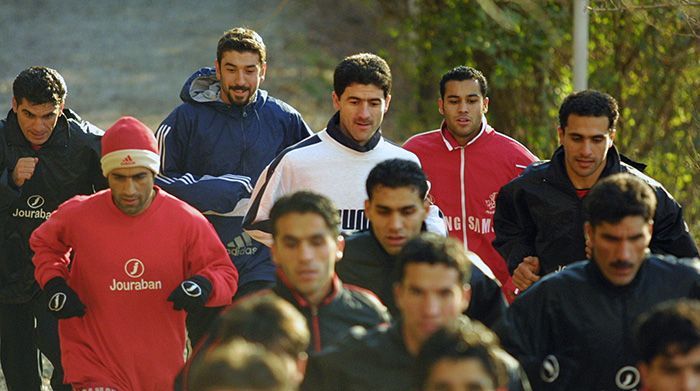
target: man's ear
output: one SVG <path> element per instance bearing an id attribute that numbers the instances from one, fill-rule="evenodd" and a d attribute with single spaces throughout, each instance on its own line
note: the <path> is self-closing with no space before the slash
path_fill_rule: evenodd
<path id="1" fill-rule="evenodd" d="M 216 59 L 214 63 L 215 63 L 215 68 L 216 76 L 217 80 L 221 80 L 221 72 L 220 65 L 218 59 Z"/>
<path id="2" fill-rule="evenodd" d="M 332 100 L 335 110 L 340 110 L 340 98 L 333 90 L 332 95 Z"/>
<path id="3" fill-rule="evenodd" d="M 463 302 L 464 304 L 462 310 L 462 312 L 464 312 L 468 309 L 472 295 L 472 292 L 470 284 L 464 284 L 462 287 Z"/>
<path id="4" fill-rule="evenodd" d="M 402 294 L 400 282 L 394 282 L 393 285 L 393 291 L 394 299 L 396 307 L 400 310 L 403 308 L 402 297 L 403 299 Z"/>
<path id="5" fill-rule="evenodd" d="M 261 69 L 260 76 L 261 82 L 265 79 L 266 71 L 266 62 L 265 62 L 261 64 Z"/>
<path id="6" fill-rule="evenodd" d="M 390 105 L 391 100 L 391 96 L 389 93 L 385 99 L 385 106 L 384 113 L 388 112 Z"/>
<path id="7" fill-rule="evenodd" d="M 557 129 L 559 145 L 563 145 L 563 143 L 565 132 L 563 128 L 562 127 L 558 127 Z"/>
<path id="8" fill-rule="evenodd" d="M 438 106 L 438 110 L 440 114 L 444 116 L 444 102 L 442 98 L 438 98 L 437 102 Z"/>
<path id="9" fill-rule="evenodd" d="M 277 265 L 278 265 L 277 258 L 277 248 L 276 250 L 277 243 L 276 243 L 274 238 L 273 237 L 273 242 L 271 246 L 270 245 L 270 250 L 271 258 L 274 264 Z"/>
<path id="10" fill-rule="evenodd" d="M 590 241 L 593 236 L 593 228 L 589 222 L 587 220 L 584 224 L 584 237 L 586 241 L 586 242 Z"/>
<path id="11" fill-rule="evenodd" d="M 18 109 L 18 103 L 15 97 L 13 95 L 12 100 L 12 110 L 16 113 L 14 114 L 19 114 L 17 113 Z"/>

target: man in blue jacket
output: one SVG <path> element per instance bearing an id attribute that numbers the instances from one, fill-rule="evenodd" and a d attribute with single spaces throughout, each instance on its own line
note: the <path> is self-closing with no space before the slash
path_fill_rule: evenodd
<path id="1" fill-rule="evenodd" d="M 180 95 L 183 102 L 162 122 L 156 133 L 161 153 L 161 170 L 155 181 L 158 185 L 201 211 L 213 225 L 239 272 L 238 296 L 271 286 L 275 279 L 275 269 L 266 246 L 253 240 L 241 230 L 241 221 L 247 208 L 252 186 L 264 168 L 283 149 L 309 136 L 311 131 L 298 112 L 287 104 L 270 96 L 259 87 L 266 75 L 266 48 L 260 36 L 249 28 L 235 28 L 225 32 L 218 42 L 215 68 L 201 68 L 186 81 Z M 193 341 L 199 340 L 213 314 L 200 314 L 188 320 L 188 330 Z"/>

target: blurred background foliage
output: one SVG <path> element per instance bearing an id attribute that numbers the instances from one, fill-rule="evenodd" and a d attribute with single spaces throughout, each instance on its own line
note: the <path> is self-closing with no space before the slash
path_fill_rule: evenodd
<path id="1" fill-rule="evenodd" d="M 86 1 L 6 0 L 0 15 L 0 35 L 3 39 L 0 54 L 0 101 L 9 109 L 12 79 L 25 67 L 36 64 L 51 66 L 62 72 L 69 86 L 69 105 L 87 119 L 106 129 L 121 115 L 135 115 L 154 129 L 180 101 L 178 97 L 183 82 L 197 67 L 213 64 L 216 42 L 225 29 L 235 26 L 248 26 L 262 34 L 268 47 L 268 72 L 263 88 L 296 107 L 314 130 L 321 130 L 333 112 L 330 98 L 333 68 L 344 56 L 363 51 L 377 52 L 388 60 L 394 76 L 393 100 L 383 126 L 386 137 L 401 143 L 410 135 L 438 127 L 441 119 L 436 104 L 440 75 L 462 63 L 483 70 L 490 83 L 489 122 L 497 129 L 520 140 L 541 158 L 548 159 L 556 147 L 557 110 L 562 99 L 572 91 L 572 0 L 276 0 L 204 0 L 195 7 L 191 2 L 158 0 Z M 695 238 L 700 238 L 700 151 L 700 0 L 590 0 L 589 87 L 609 92 L 620 102 L 621 112 L 616 144 L 625 155 L 649 165 L 646 172 L 661 182 L 683 205 Z"/>
<path id="2" fill-rule="evenodd" d="M 437 127 L 440 121 L 436 106 L 439 78 L 445 71 L 459 64 L 470 65 L 484 71 L 490 84 L 490 104 L 488 118 L 491 125 L 521 141 L 542 159 L 548 159 L 557 145 L 556 134 L 558 106 L 565 96 L 572 92 L 572 2 L 560 0 L 539 1 L 529 0 L 384 0 L 376 4 L 388 21 L 382 29 L 394 42 L 389 55 L 392 68 L 406 80 L 392 110 L 398 117 L 394 138 L 404 139 L 412 134 Z M 700 105 L 700 1 L 599 0 L 590 2 L 589 87 L 608 92 L 617 99 L 621 110 L 616 143 L 623 154 L 648 165 L 646 172 L 664 185 L 684 207 L 685 216 L 696 238 L 700 238 L 700 117 L 697 109 Z"/>

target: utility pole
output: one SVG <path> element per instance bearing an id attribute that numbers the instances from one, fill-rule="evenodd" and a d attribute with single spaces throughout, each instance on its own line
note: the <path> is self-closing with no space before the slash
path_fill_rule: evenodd
<path id="1" fill-rule="evenodd" d="M 573 5 L 573 79 L 574 91 L 584 90 L 588 88 L 588 52 L 589 30 L 589 21 L 588 0 L 574 0 Z"/>

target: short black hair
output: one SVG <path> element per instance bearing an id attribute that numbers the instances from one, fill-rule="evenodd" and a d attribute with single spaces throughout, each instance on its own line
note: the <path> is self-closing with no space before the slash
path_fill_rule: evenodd
<path id="1" fill-rule="evenodd" d="M 235 339 L 206 353 L 204 359 L 199 365 L 192 368 L 192 381 L 190 390 L 209 391 L 234 388 L 239 389 L 265 391 L 290 391 L 295 388 L 290 378 L 288 365 L 284 358 L 266 350 L 262 346 L 240 339 Z"/>
<path id="2" fill-rule="evenodd" d="M 335 68 L 333 80 L 335 94 L 340 98 L 347 87 L 355 83 L 366 85 L 370 84 L 382 89 L 385 98 L 391 93 L 392 81 L 392 77 L 390 69 L 385 60 L 377 55 L 369 53 L 360 53 L 345 58 Z"/>
<path id="3" fill-rule="evenodd" d="M 427 177 L 421 168 L 416 162 L 404 159 L 395 158 L 382 161 L 375 166 L 370 172 L 366 180 L 366 191 L 368 197 L 371 201 L 373 192 L 377 186 L 382 186 L 394 189 L 404 187 L 408 187 L 415 188 L 418 192 L 421 199 L 425 199 L 429 188 Z"/>
<path id="4" fill-rule="evenodd" d="M 32 104 L 43 104 L 50 103 L 57 106 L 64 103 L 67 92 L 67 88 L 63 77 L 54 69 L 42 66 L 34 66 L 24 70 L 17 75 L 13 83 L 13 95 L 18 105 L 22 103 L 23 98 Z"/>
<path id="5" fill-rule="evenodd" d="M 283 353 L 295 358 L 307 350 L 310 340 L 310 335 L 306 320 L 293 305 L 270 292 L 251 296 L 245 298 L 229 309 L 221 314 L 220 324 L 216 332 L 217 337 L 222 341 L 227 341 L 236 338 L 242 338 L 248 341 L 262 345 L 267 349 L 277 353 Z"/>
<path id="6" fill-rule="evenodd" d="M 398 272 L 398 277 L 397 282 L 401 283 L 405 276 L 405 272 L 408 265 L 426 263 L 432 265 L 443 265 L 458 271 L 459 275 L 458 280 L 464 285 L 468 285 L 471 277 L 471 266 L 470 256 L 477 256 L 472 253 L 468 255 L 465 251 L 462 243 L 450 237 L 446 237 L 428 232 L 423 232 L 418 236 L 408 241 L 400 251 L 397 256 Z"/>
<path id="7" fill-rule="evenodd" d="M 583 201 L 583 209 L 588 223 L 594 227 L 604 222 L 615 224 L 629 216 L 640 216 L 646 221 L 652 221 L 657 203 L 656 196 L 650 185 L 634 175 L 626 173 L 619 173 L 604 178 L 595 184 Z"/>
<path id="8" fill-rule="evenodd" d="M 224 53 L 228 51 L 247 52 L 252 52 L 258 54 L 261 64 L 266 63 L 266 47 L 260 35 L 252 29 L 241 27 L 236 27 L 224 32 L 217 45 L 217 61 L 220 65 Z"/>
<path id="9" fill-rule="evenodd" d="M 507 370 L 505 363 L 499 357 L 497 352 L 501 350 L 497 335 L 480 323 L 466 318 L 459 318 L 442 327 L 430 336 L 421 347 L 416 360 L 415 371 L 415 382 L 418 390 L 424 390 L 434 366 L 442 360 L 458 361 L 468 359 L 475 359 L 480 362 L 491 379 L 495 388 L 506 386 L 508 381 Z"/>
<path id="10" fill-rule="evenodd" d="M 440 81 L 440 97 L 444 99 L 446 82 L 454 81 L 477 80 L 483 98 L 487 97 L 488 91 L 488 84 L 484 74 L 480 71 L 474 68 L 462 65 L 454 68 L 443 75 Z"/>
<path id="11" fill-rule="evenodd" d="M 671 357 L 677 354 L 687 354 L 690 350 L 700 347 L 700 301 L 688 299 L 679 299 L 659 304 L 648 312 L 639 317 L 635 332 L 635 339 L 640 360 L 648 364 L 660 355 Z"/>
<path id="12" fill-rule="evenodd" d="M 337 208 L 330 199 L 320 194 L 308 191 L 300 191 L 284 196 L 277 200 L 270 211 L 270 217 L 273 238 L 277 236 L 277 229 L 276 224 L 279 219 L 284 216 L 291 213 L 313 213 L 322 217 L 331 233 L 336 237 L 339 233 L 339 228 L 340 220 L 339 213 Z"/>
<path id="13" fill-rule="evenodd" d="M 561 129 L 564 131 L 568 123 L 568 119 L 571 114 L 587 117 L 608 117 L 608 130 L 611 132 L 615 130 L 616 124 L 619 117 L 618 105 L 615 99 L 609 94 L 594 90 L 584 90 L 569 95 L 565 98 L 559 109 L 559 121 Z"/>

